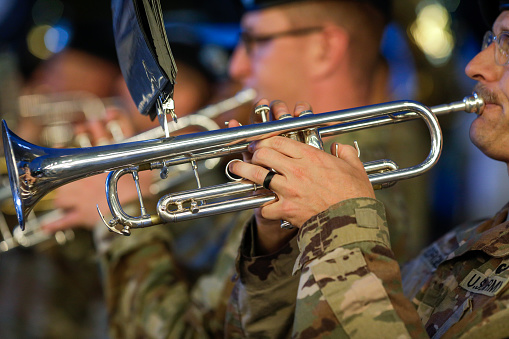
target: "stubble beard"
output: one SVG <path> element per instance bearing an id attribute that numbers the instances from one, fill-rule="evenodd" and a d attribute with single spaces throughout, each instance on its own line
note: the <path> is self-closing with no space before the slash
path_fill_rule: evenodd
<path id="1" fill-rule="evenodd" d="M 488 157 L 498 160 L 503 160 L 501 154 L 497 154 L 497 147 L 496 143 L 500 140 L 496 139 L 497 134 L 496 132 L 499 128 L 498 123 L 492 120 L 491 116 L 487 115 L 483 116 L 481 113 L 471 124 L 469 134 L 471 142 Z M 484 100 L 485 104 L 498 105 L 503 109 L 502 101 L 500 98 L 499 94 L 478 83 L 473 90 Z M 502 124 L 502 121 L 498 122 Z"/>

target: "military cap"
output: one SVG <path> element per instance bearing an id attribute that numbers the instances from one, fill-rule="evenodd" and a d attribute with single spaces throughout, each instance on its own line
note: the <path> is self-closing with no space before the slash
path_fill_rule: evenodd
<path id="1" fill-rule="evenodd" d="M 306 1 L 313 1 L 311 0 L 240 0 L 245 11 L 250 11 L 257 10 L 289 3 L 292 3 Z M 371 5 L 378 10 L 383 14 L 387 21 L 390 21 L 392 13 L 392 0 L 347 0 L 354 2 L 367 3 Z M 337 0 L 340 1 L 347 1 L 345 0 Z"/>
<path id="2" fill-rule="evenodd" d="M 509 10 L 509 0 L 478 0 L 481 11 L 482 16 L 486 24 L 491 27 L 494 22 L 498 16 L 502 11 Z"/>

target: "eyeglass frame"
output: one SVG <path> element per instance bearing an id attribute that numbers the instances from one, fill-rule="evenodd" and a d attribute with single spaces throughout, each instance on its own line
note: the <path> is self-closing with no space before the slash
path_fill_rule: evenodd
<path id="1" fill-rule="evenodd" d="M 262 34 L 258 35 L 252 34 L 247 31 L 241 30 L 239 39 L 243 44 L 248 54 L 252 52 L 254 44 L 266 42 L 282 37 L 302 35 L 310 34 L 316 32 L 323 30 L 325 28 L 322 26 L 314 26 L 308 27 L 299 28 L 268 34 Z"/>
<path id="2" fill-rule="evenodd" d="M 483 36 L 482 46 L 482 50 L 486 49 L 494 42 L 496 42 L 496 47 L 494 55 L 495 62 L 500 66 L 504 66 L 509 64 L 509 31 L 503 31 L 497 35 L 489 29 Z M 501 46 L 501 38 L 504 37 L 508 39 L 507 50 L 506 52 Z M 500 61 L 502 57 L 506 60 L 502 63 Z"/>

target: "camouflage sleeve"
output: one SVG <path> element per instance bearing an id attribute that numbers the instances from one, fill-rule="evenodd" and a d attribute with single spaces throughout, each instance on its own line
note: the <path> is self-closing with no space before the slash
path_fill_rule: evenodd
<path id="1" fill-rule="evenodd" d="M 376 337 L 383 333 L 385 337 L 398 338 L 427 337 L 414 306 L 402 294 L 401 277 L 399 267 L 390 248 L 389 236 L 383 204 L 373 199 L 359 198 L 344 201 L 332 206 L 327 210 L 313 217 L 304 224 L 297 237 L 300 253 L 295 266 L 295 272 L 301 271 L 293 329 L 293 338 L 305 338 L 319 336 L 367 338 Z"/>
<path id="2" fill-rule="evenodd" d="M 276 252 L 265 256 L 256 256 L 253 252 L 256 227 L 253 217 L 245 231 L 237 260 L 237 280 L 229 301 L 226 322 L 228 338 L 290 338 L 293 321 L 298 283 L 298 277 L 292 275 L 292 269 L 298 254 L 297 242 L 295 238 L 283 248 Z"/>
<path id="3" fill-rule="evenodd" d="M 109 234 L 96 234 L 96 241 L 103 271 L 105 296 L 108 309 L 110 334 L 111 338 L 195 338 L 222 337 L 224 329 L 224 311 L 232 287 L 231 278 L 234 272 L 236 251 L 239 245 L 243 225 L 240 224 L 232 230 L 211 274 L 203 277 L 193 284 L 175 262 L 171 247 L 172 239 L 171 233 L 166 231 L 163 225 L 134 231 L 130 237 L 115 236 L 113 239 Z"/>

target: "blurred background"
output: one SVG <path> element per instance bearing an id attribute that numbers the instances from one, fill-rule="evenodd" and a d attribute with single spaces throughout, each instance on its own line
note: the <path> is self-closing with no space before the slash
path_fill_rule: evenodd
<path id="1" fill-rule="evenodd" d="M 108 105 L 129 106 L 118 67 L 112 34 L 110 2 L 102 0 L 0 0 L 0 115 L 17 134 L 33 143 L 50 147 L 79 147 L 71 125 L 75 122 L 100 117 Z M 16 224 L 9 195 L 10 191 L 5 168 L 2 164 L 0 195 L 2 203 L 0 261 L 0 338 L 107 338 L 107 322 L 97 265 L 90 232 L 75 230 L 47 237 L 38 246 L 9 242 L 8 238 Z M 390 92 L 393 99 L 413 99 L 430 106 L 456 101 L 471 93 L 474 83 L 464 73 L 465 64 L 480 50 L 483 34 L 488 28 L 480 16 L 476 0 L 394 0 L 393 20 L 386 30 L 382 50 L 390 69 Z M 425 244 L 447 231 L 452 226 L 469 220 L 489 217 L 507 202 L 509 197 L 506 165 L 488 159 L 469 142 L 468 131 L 473 116 L 458 113 L 439 118 L 445 138 L 441 161 L 423 178 L 413 180 L 426 180 L 425 190 L 419 193 L 425 197 L 423 209 L 429 211 L 429 229 L 419 231 Z M 185 58 L 205 73 L 213 86 L 201 102 L 193 102 L 199 107 L 227 98 L 242 88 L 227 77 L 228 60 L 237 41 L 240 13 L 230 0 L 162 1 L 170 45 L 188 42 L 189 26 L 200 48 L 186 50 Z M 51 217 L 51 196 L 45 204 L 41 202 L 32 218 L 36 224 L 44 217 Z M 241 114 L 249 123 L 249 112 Z"/>

